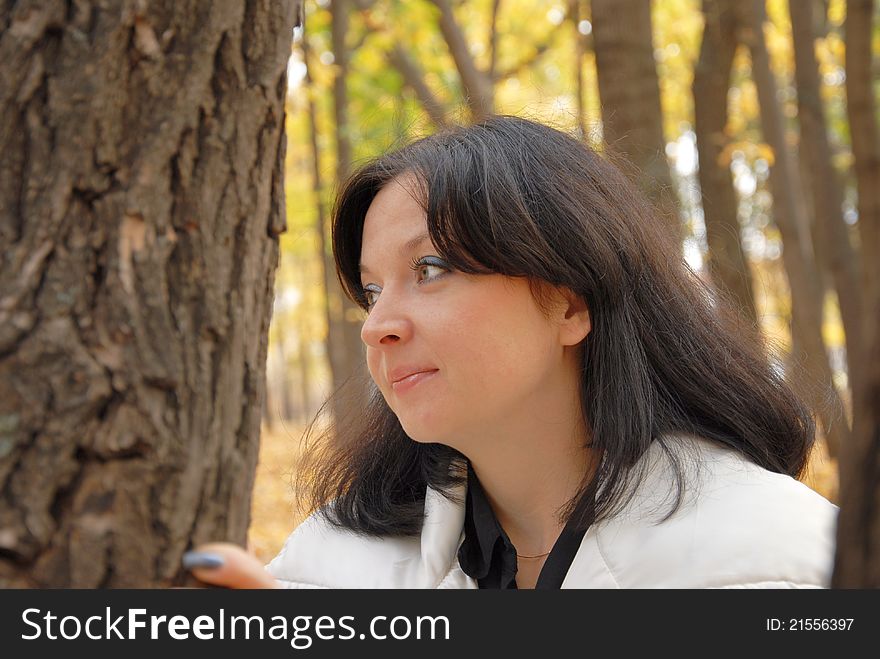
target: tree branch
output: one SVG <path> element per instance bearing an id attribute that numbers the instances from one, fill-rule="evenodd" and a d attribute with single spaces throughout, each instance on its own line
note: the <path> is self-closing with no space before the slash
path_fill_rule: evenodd
<path id="1" fill-rule="evenodd" d="M 401 74 L 405 85 L 412 89 L 425 111 L 437 127 L 442 127 L 448 124 L 448 111 L 444 103 L 434 94 L 425 81 L 425 75 L 416 61 L 398 42 L 387 55 L 388 62 Z M 369 0 L 353 0 L 359 10 L 366 26 L 373 32 L 388 32 L 387 27 L 375 19 L 370 12 L 373 3 Z"/>
<path id="2" fill-rule="evenodd" d="M 400 72 L 406 85 L 411 88 L 426 112 L 437 127 L 442 127 L 448 124 L 448 112 L 445 105 L 430 89 L 425 81 L 423 72 L 413 58 L 401 47 L 401 46 L 396 45 L 388 55 L 389 62 Z"/>
<path id="3" fill-rule="evenodd" d="M 468 105 L 475 119 L 479 119 L 492 113 L 494 109 L 493 87 L 491 78 L 483 71 L 479 70 L 471 54 L 463 33 L 454 16 L 449 0 L 430 0 L 440 11 L 439 26 L 455 63 L 465 89 Z"/>
<path id="4" fill-rule="evenodd" d="M 537 45 L 534 53 L 530 56 L 500 73 L 496 72 L 492 80 L 494 84 L 517 75 L 526 69 L 534 65 L 550 48 L 552 39 L 555 31 L 551 29 L 550 33 L 546 37 L 542 42 Z M 570 7 L 566 6 L 563 16 L 563 22 L 568 18 Z"/>
<path id="5" fill-rule="evenodd" d="M 549 37 L 548 40 L 538 45 L 534 53 L 530 56 L 501 72 L 496 73 L 494 80 L 495 83 L 502 81 L 515 76 L 519 74 L 523 71 L 533 66 L 550 48 Z"/>
<path id="6" fill-rule="evenodd" d="M 490 59 L 489 68 L 487 73 L 490 79 L 494 79 L 497 57 L 497 20 L 500 9 L 501 0 L 493 0 L 490 20 L 489 35 L 488 41 L 489 43 L 489 51 Z"/>

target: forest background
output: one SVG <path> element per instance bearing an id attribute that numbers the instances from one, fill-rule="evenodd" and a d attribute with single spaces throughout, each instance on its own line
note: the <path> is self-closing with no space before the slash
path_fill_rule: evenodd
<path id="1" fill-rule="evenodd" d="M 852 426 L 853 371 L 865 362 L 854 358 L 864 316 L 858 295 L 866 290 L 858 262 L 872 256 L 862 248 L 860 210 L 877 213 L 876 201 L 860 200 L 853 142 L 870 144 L 871 108 L 853 124 L 855 109 L 847 105 L 846 15 L 857 7 L 872 30 L 867 44 L 872 94 L 877 97 L 880 44 L 876 5 L 840 0 L 770 0 L 766 3 L 686 0 L 537 2 L 528 0 L 436 1 L 319 1 L 305 3 L 305 29 L 297 28 L 289 71 L 286 178 L 288 232 L 283 235 L 269 345 L 264 425 L 249 537 L 250 548 L 268 562 L 299 519 L 290 483 L 301 436 L 329 393 L 360 367 L 363 360 L 357 333 L 362 314 L 339 295 L 328 247 L 328 217 L 337 184 L 357 163 L 446 124 L 465 122 L 491 112 L 529 116 L 577 135 L 595 148 L 627 157 L 642 173 L 638 180 L 679 238 L 684 258 L 701 276 L 723 288 L 762 329 L 770 357 L 783 369 L 797 364 L 813 384 L 820 440 L 805 481 L 831 500 L 838 502 L 838 453 Z M 879 188 L 877 161 L 862 182 Z"/>

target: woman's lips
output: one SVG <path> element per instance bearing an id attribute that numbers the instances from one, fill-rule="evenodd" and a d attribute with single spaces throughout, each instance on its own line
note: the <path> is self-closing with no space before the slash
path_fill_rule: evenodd
<path id="1" fill-rule="evenodd" d="M 395 393 L 400 394 L 408 391 L 425 381 L 431 379 L 438 371 L 436 368 L 435 370 L 419 372 L 406 377 L 392 383 L 392 388 Z"/>

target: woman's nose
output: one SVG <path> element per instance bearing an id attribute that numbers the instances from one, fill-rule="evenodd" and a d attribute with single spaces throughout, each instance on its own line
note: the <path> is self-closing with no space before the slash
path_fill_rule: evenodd
<path id="1" fill-rule="evenodd" d="M 399 341 L 407 340 L 412 335 L 412 322 L 402 305 L 389 297 L 387 291 L 382 293 L 364 322 L 361 332 L 362 341 L 368 346 L 376 348 L 389 345 Z"/>

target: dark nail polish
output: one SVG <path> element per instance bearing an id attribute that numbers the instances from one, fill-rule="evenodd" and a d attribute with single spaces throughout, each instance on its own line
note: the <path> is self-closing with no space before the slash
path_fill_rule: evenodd
<path id="1" fill-rule="evenodd" d="M 195 568 L 208 569 L 215 569 L 223 566 L 224 560 L 222 556 L 213 553 L 193 551 L 189 551 L 182 556 L 182 564 L 185 569 L 190 570 Z"/>

